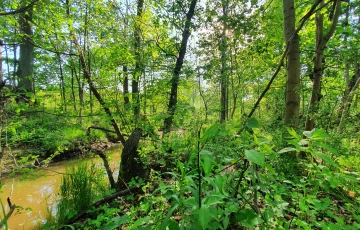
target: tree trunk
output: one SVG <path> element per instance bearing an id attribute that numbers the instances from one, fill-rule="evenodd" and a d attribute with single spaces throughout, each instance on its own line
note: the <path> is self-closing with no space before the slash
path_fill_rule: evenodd
<path id="1" fill-rule="evenodd" d="M 171 80 L 171 89 L 168 107 L 168 115 L 164 120 L 164 134 L 170 132 L 173 121 L 173 116 L 174 116 L 177 103 L 178 95 L 178 87 L 180 79 L 180 72 L 182 68 L 186 52 L 188 39 L 190 35 L 191 20 L 195 12 L 195 8 L 197 1 L 198 0 L 192 0 L 190 6 L 190 7 L 186 15 L 186 19 L 184 29 L 182 35 L 182 39 L 179 54 L 176 59 L 176 63 L 175 66 Z"/>
<path id="2" fill-rule="evenodd" d="M 141 17 L 143 9 L 144 0 L 137 0 L 137 16 L 135 20 L 134 37 L 135 62 L 135 66 L 132 83 L 132 102 L 134 111 L 135 123 L 137 123 L 137 121 L 140 115 L 139 84 L 139 80 L 142 72 L 142 67 L 141 46 Z"/>
<path id="3" fill-rule="evenodd" d="M 300 96 L 298 91 L 300 86 L 300 51 L 299 38 L 297 33 L 296 35 L 295 24 L 295 13 L 294 0 L 283 0 L 284 26 L 284 33 L 285 41 L 289 46 L 287 54 L 287 76 L 286 83 L 285 106 L 284 123 L 296 129 L 298 127 L 300 100 Z"/>
<path id="4" fill-rule="evenodd" d="M 2 67 L 2 63 L 3 59 L 2 58 L 2 53 L 3 41 L 4 40 L 0 39 L 0 83 L 4 82 L 3 81 L 3 76 Z"/>
<path id="5" fill-rule="evenodd" d="M 226 61 L 227 57 L 227 50 L 226 33 L 227 25 L 226 27 L 227 21 L 228 3 L 223 1 L 222 0 L 223 22 L 222 20 L 223 25 L 223 29 L 222 30 L 220 47 L 219 48 L 221 52 L 221 62 L 220 83 L 220 91 L 221 95 L 220 100 L 220 123 L 221 123 L 228 119 L 228 81 Z"/>
<path id="6" fill-rule="evenodd" d="M 129 84 L 128 81 L 129 81 L 128 78 L 128 67 L 124 65 L 123 68 L 124 79 L 123 88 L 124 105 L 125 109 L 127 109 L 127 105 L 128 107 L 130 100 L 129 102 L 129 98 L 128 94 L 129 92 L 128 85 Z"/>
<path id="7" fill-rule="evenodd" d="M 116 189 L 119 191 L 128 187 L 128 183 L 130 182 L 132 178 L 138 177 L 144 179 L 146 179 L 148 175 L 148 169 L 146 169 L 144 165 L 140 159 L 139 154 L 137 150 L 140 139 L 142 132 L 140 129 L 136 128 L 129 137 L 126 141 L 121 155 L 121 160 Z"/>
<path id="8" fill-rule="evenodd" d="M 335 6 L 334 13 L 332 17 L 332 22 L 331 26 L 329 30 L 325 36 L 323 35 L 324 31 L 323 23 L 324 15 L 320 13 L 317 13 L 316 18 L 316 42 L 314 62 L 313 79 L 312 78 L 313 83 L 312 92 L 307 119 L 305 125 L 305 131 L 311 131 L 315 126 L 315 118 L 318 112 L 319 108 L 319 102 L 321 98 L 321 83 L 323 71 L 323 56 L 326 45 L 329 40 L 335 31 L 340 13 L 341 7 L 341 0 L 336 0 Z M 325 4 L 322 1 L 321 5 Z"/>
<path id="9" fill-rule="evenodd" d="M 356 63 L 355 71 L 355 75 L 352 77 L 353 81 L 354 81 L 353 86 L 350 91 L 346 98 L 344 105 L 344 106 L 338 128 L 338 132 L 342 132 L 344 125 L 346 117 L 350 116 L 349 115 L 350 106 L 352 101 L 353 96 L 354 97 L 356 89 L 359 87 L 360 81 L 360 70 L 359 65 L 360 64 Z"/>
<path id="10" fill-rule="evenodd" d="M 30 23 L 32 20 L 33 11 L 32 7 L 25 12 L 20 14 L 19 17 L 20 33 L 23 34 L 20 46 L 20 53 L 19 68 L 17 72 L 18 80 L 18 89 L 20 93 L 20 97 L 18 97 L 18 101 L 26 101 L 30 98 L 28 93 L 35 93 L 33 86 L 33 73 L 34 51 L 34 46 L 32 40 L 33 33 L 32 28 Z M 23 1 L 22 5 L 26 4 Z"/>

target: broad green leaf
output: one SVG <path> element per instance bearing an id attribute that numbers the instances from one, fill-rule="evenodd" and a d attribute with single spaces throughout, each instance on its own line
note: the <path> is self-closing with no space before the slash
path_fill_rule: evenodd
<path id="1" fill-rule="evenodd" d="M 274 215 L 274 212 L 271 208 L 267 208 L 264 213 L 264 218 L 267 220 L 265 221 L 269 221 Z"/>
<path id="2" fill-rule="evenodd" d="M 249 228 L 253 228 L 262 223 L 264 221 L 251 209 L 245 209 L 243 210 L 242 210 L 236 214 L 236 219 L 240 222 L 242 226 Z"/>
<path id="3" fill-rule="evenodd" d="M 335 167 L 338 167 L 336 163 L 331 159 L 332 158 L 328 156 L 328 155 L 318 152 L 316 155 L 322 159 L 323 161 Z"/>
<path id="4" fill-rule="evenodd" d="M 335 149 L 329 146 L 322 142 L 316 142 L 315 145 L 321 147 L 325 149 L 331 153 L 332 153 L 336 155 L 338 155 L 338 151 Z"/>
<path id="5" fill-rule="evenodd" d="M 175 221 L 174 220 L 170 220 L 169 225 L 167 226 L 169 230 L 180 230 L 179 224 Z"/>
<path id="6" fill-rule="evenodd" d="M 257 128 L 259 127 L 259 123 L 258 123 L 257 119 L 253 118 L 251 118 L 247 121 L 246 126 L 246 127 L 251 128 Z"/>
<path id="7" fill-rule="evenodd" d="M 206 142 L 208 140 L 213 138 L 217 136 L 219 132 L 219 124 L 215 123 L 215 124 L 211 126 L 211 127 L 206 130 L 201 140 L 201 142 Z"/>
<path id="8" fill-rule="evenodd" d="M 203 150 L 199 153 L 201 154 L 202 161 L 201 159 L 201 164 L 203 168 L 206 177 L 210 173 L 213 165 L 213 153 L 209 151 L 205 150 Z"/>
<path id="9" fill-rule="evenodd" d="M 265 158 L 264 154 L 259 152 L 255 150 L 245 150 L 245 159 L 247 159 L 251 162 L 258 165 L 263 166 L 264 164 Z"/>
<path id="10" fill-rule="evenodd" d="M 135 229 L 140 226 L 145 224 L 146 223 L 150 220 L 150 217 L 146 216 L 148 217 L 141 218 L 137 220 L 136 220 L 134 224 L 127 229 Z"/>
<path id="11" fill-rule="evenodd" d="M 279 154 L 289 152 L 296 151 L 296 148 L 291 147 L 288 147 L 284 148 L 278 152 Z"/>
<path id="12" fill-rule="evenodd" d="M 327 138 L 328 136 L 323 129 L 317 129 L 315 128 L 311 131 L 305 131 L 303 132 L 304 136 L 305 136 L 313 140 L 319 140 Z"/>
<path id="13" fill-rule="evenodd" d="M 203 229 L 206 229 L 207 228 L 210 221 L 210 215 L 211 217 L 208 207 L 204 206 L 202 206 L 202 207 L 197 210 L 196 211 L 196 215 L 197 213 L 199 217 L 199 221 Z"/>
<path id="14" fill-rule="evenodd" d="M 124 224 L 128 221 L 128 216 L 126 215 L 122 215 L 124 216 L 119 216 L 112 218 L 110 222 L 109 222 L 104 226 L 104 230 L 111 230 L 117 228 L 119 225 Z"/>

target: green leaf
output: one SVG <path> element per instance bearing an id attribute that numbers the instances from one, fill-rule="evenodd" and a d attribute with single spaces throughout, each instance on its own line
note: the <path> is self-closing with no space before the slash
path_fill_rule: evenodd
<path id="1" fill-rule="evenodd" d="M 255 150 L 245 150 L 245 159 L 247 159 L 251 162 L 258 165 L 263 166 L 264 164 L 265 158 L 264 154 L 261 153 Z"/>
<path id="2" fill-rule="evenodd" d="M 246 127 L 251 128 L 257 128 L 259 127 L 259 123 L 258 123 L 257 119 L 253 118 L 251 118 L 247 121 L 246 126 Z"/>
<path id="3" fill-rule="evenodd" d="M 264 213 L 264 218 L 267 220 L 265 221 L 269 221 L 274 215 L 274 212 L 271 208 L 267 208 Z"/>
<path id="4" fill-rule="evenodd" d="M 327 155 L 319 152 L 320 153 L 315 154 L 319 157 L 325 162 L 335 167 L 338 167 L 336 163 Z"/>
<path id="5" fill-rule="evenodd" d="M 170 220 L 168 227 L 169 230 L 180 230 L 179 224 L 175 221 L 174 220 Z"/>
<path id="6" fill-rule="evenodd" d="M 199 217 L 199 221 L 203 229 L 206 229 L 207 228 L 210 221 L 210 219 L 211 213 L 210 213 L 208 208 L 204 206 L 203 205 L 200 209 L 196 210 L 196 215 L 197 213 Z"/>
<path id="7" fill-rule="evenodd" d="M 251 209 L 245 209 L 236 214 L 236 219 L 240 222 L 242 226 L 249 228 L 253 228 L 257 226 L 256 225 L 260 224 L 264 221 Z"/>
<path id="8" fill-rule="evenodd" d="M 216 123 L 215 124 L 211 126 L 211 127 L 206 130 L 201 140 L 201 142 L 206 142 L 208 140 L 213 138 L 217 136 L 220 130 L 219 129 L 219 125 L 220 124 Z"/>
<path id="9" fill-rule="evenodd" d="M 276 173 L 273 167 L 269 164 L 265 164 L 267 163 L 264 164 L 265 168 L 267 168 L 269 171 L 270 172 L 274 175 L 276 175 Z"/>
<path id="10" fill-rule="evenodd" d="M 116 228 L 122 224 L 125 224 L 128 220 L 128 216 L 126 215 L 122 215 L 124 216 L 119 216 L 112 218 L 110 222 L 109 222 L 104 226 L 104 230 L 111 230 Z"/>
<path id="11" fill-rule="evenodd" d="M 211 171 L 213 164 L 213 153 L 209 151 L 205 150 L 203 150 L 200 152 L 202 160 L 201 163 L 202 166 L 206 177 L 208 175 Z"/>
<path id="12" fill-rule="evenodd" d="M 291 147 L 288 147 L 284 148 L 278 152 L 279 154 L 289 152 L 296 151 L 296 148 Z"/>
<path id="13" fill-rule="evenodd" d="M 325 149 L 331 153 L 332 153 L 336 155 L 338 155 L 338 151 L 335 149 L 329 146 L 322 142 L 316 142 L 315 145 L 321 147 Z"/>
<path id="14" fill-rule="evenodd" d="M 143 225 L 149 221 L 150 219 L 150 217 L 143 217 L 145 218 L 141 218 L 136 221 L 135 222 L 133 225 L 128 228 L 129 229 L 135 229 L 139 226 Z"/>
<path id="15" fill-rule="evenodd" d="M 311 131 L 305 131 L 303 132 L 304 136 L 305 136 L 313 140 L 319 140 L 327 138 L 329 135 L 325 133 L 326 132 L 322 129 L 317 129 L 315 128 Z"/>
<path id="16" fill-rule="evenodd" d="M 291 128 L 287 128 L 287 130 L 291 136 L 292 136 L 296 139 L 299 140 L 300 138 L 300 137 L 296 132 L 295 130 Z"/>

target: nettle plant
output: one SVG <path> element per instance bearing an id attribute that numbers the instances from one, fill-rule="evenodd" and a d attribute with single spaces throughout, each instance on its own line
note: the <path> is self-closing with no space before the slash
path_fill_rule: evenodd
<path id="1" fill-rule="evenodd" d="M 293 146 L 282 149 L 279 153 L 285 153 L 293 151 L 306 153 L 307 159 L 302 162 L 303 166 L 302 176 L 296 177 L 292 180 L 284 180 L 283 182 L 287 184 L 291 192 L 291 203 L 287 207 L 287 211 L 292 215 L 290 224 L 307 229 L 319 228 L 326 229 L 359 229 L 360 226 L 359 199 L 355 199 L 355 191 L 359 190 L 358 179 L 354 176 L 359 174 L 355 172 L 344 171 L 337 162 L 340 158 L 341 154 L 335 149 L 326 144 L 325 140 L 329 137 L 322 129 L 315 129 L 303 132 L 303 137 L 299 135 L 292 129 L 288 129 L 289 133 L 293 138 L 287 142 Z"/>
<path id="2" fill-rule="evenodd" d="M 357 179 L 341 170 L 336 161 L 338 154 L 336 150 L 325 144 L 324 139 L 329 136 L 323 131 L 315 128 L 312 132 L 304 132 L 304 139 L 294 131 L 289 129 L 292 139 L 288 141 L 291 146 L 275 152 L 269 140 L 246 131 L 241 134 L 241 138 L 234 138 L 234 133 L 233 127 L 217 124 L 208 128 L 190 151 L 190 159 L 185 162 L 178 161 L 176 170 L 167 173 L 172 179 L 162 180 L 152 194 L 145 196 L 140 207 L 141 213 L 146 214 L 149 219 L 148 226 L 157 229 L 225 229 L 237 227 L 253 228 L 260 227 L 266 229 L 274 228 L 281 229 L 298 228 L 313 229 L 311 228 L 339 229 L 339 225 L 348 229 L 359 229 L 358 201 L 349 199 L 346 192 L 357 191 Z M 292 177 L 283 175 L 275 171 L 272 165 L 280 162 L 276 160 L 283 154 L 294 151 L 307 153 L 309 160 L 300 162 L 303 166 L 303 172 Z M 248 130 L 254 129 L 259 126 L 254 118 L 245 125 Z"/>

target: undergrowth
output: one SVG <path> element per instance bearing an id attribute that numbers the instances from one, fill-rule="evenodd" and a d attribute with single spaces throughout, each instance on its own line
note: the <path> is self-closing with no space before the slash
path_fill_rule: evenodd
<path id="1" fill-rule="evenodd" d="M 186 134 L 167 139 L 164 148 L 148 148 L 149 151 L 156 151 L 158 159 L 165 159 L 162 165 L 167 168 L 166 172 L 152 171 L 150 179 L 143 188 L 143 194 L 124 198 L 92 212 L 99 212 L 96 218 L 86 220 L 82 225 L 87 229 L 114 229 L 121 225 L 123 229 L 360 229 L 359 172 L 353 167 L 345 169 L 344 154 L 328 144 L 328 135 L 321 128 L 299 134 L 288 128 L 287 147 L 279 148 L 257 130 L 258 124 L 254 118 L 248 122 L 243 133 L 237 136 L 237 127 L 216 124 L 202 131 L 200 138 L 190 138 Z M 300 159 L 294 163 L 297 167 L 289 167 L 290 163 L 283 160 L 284 154 Z M 301 159 L 295 156 L 300 153 L 305 154 L 307 158 Z M 142 155 L 147 156 L 145 149 Z M 360 159 L 355 155 L 356 160 Z"/>

